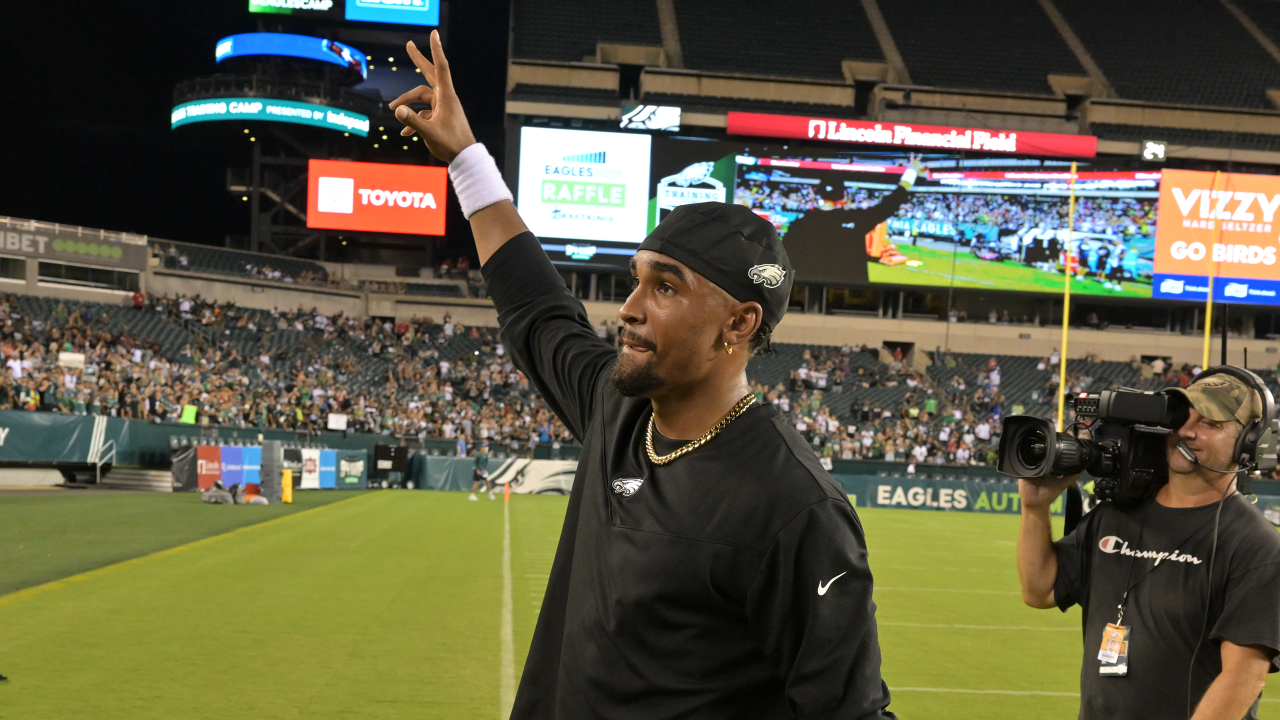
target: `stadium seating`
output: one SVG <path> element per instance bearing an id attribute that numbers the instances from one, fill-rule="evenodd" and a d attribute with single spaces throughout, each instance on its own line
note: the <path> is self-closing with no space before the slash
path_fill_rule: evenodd
<path id="1" fill-rule="evenodd" d="M 78 312 L 86 312 L 92 318 L 85 326 L 97 333 L 105 332 L 115 336 L 128 336 L 147 344 L 154 342 L 160 345 L 162 355 L 175 356 L 184 346 L 195 342 L 195 337 L 180 325 L 172 322 L 165 315 L 149 310 L 102 303 L 96 303 L 35 296 L 16 296 L 15 309 L 29 318 L 38 319 L 64 327 L 66 322 L 54 323 L 60 305 L 68 315 Z"/>
<path id="2" fill-rule="evenodd" d="M 23 337 L 7 336 L 4 353 L 23 352 L 37 361 L 21 383 L 3 376 L 4 396 L 12 407 L 40 407 L 42 395 L 32 395 L 41 380 L 53 381 L 60 402 L 43 402 L 43 408 L 144 418 L 173 423 L 182 404 L 196 404 L 204 423 L 319 431 L 328 412 L 348 412 L 351 429 L 448 444 L 465 422 L 487 422 L 489 442 L 504 453 L 524 453 L 538 437 L 571 440 L 533 390 L 508 366 L 491 375 L 491 368 L 506 364 L 493 328 L 467 328 L 426 319 L 403 322 L 324 316 L 313 311 L 266 311 L 185 299 L 151 297 L 145 308 L 27 296 L 5 298 L 16 318 L 0 315 L 0 321 L 22 329 Z M 895 361 L 882 349 L 776 343 L 772 354 L 759 354 L 748 364 L 748 380 L 809 440 L 815 452 L 836 462 L 878 461 L 891 440 L 900 465 L 911 451 L 923 453 L 930 467 L 949 463 L 990 464 L 997 437 L 973 439 L 970 429 L 1017 411 L 1052 418 L 1056 412 L 1056 369 L 1039 357 L 939 352 Z M 1121 386 L 1153 391 L 1180 382 L 1188 368 L 1173 369 L 1163 378 L 1143 378 L 1143 371 L 1130 363 L 1073 358 L 1067 362 L 1067 390 L 1096 392 Z M 54 365 L 55 355 L 35 349 L 33 341 L 48 349 L 85 352 L 88 364 L 109 369 L 105 387 L 89 372 L 79 387 L 61 390 L 66 370 Z M 992 387 L 987 372 L 993 359 L 1000 369 L 1000 383 Z M 1275 372 L 1262 371 L 1265 381 L 1280 394 Z M 159 347 L 156 366 L 139 354 Z M 143 398 L 158 410 L 133 409 Z M 902 465 L 884 466 L 886 474 L 903 471 Z M 953 389 L 954 377 L 964 382 L 963 392 Z"/>
<path id="3" fill-rule="evenodd" d="M 650 46 L 662 46 L 662 41 L 655 4 L 650 0 L 616 0 L 606 3 L 590 2 L 586 0 L 519 0 L 514 7 L 514 57 L 521 59 L 547 60 L 580 62 L 587 56 L 595 56 L 598 43 Z"/>
<path id="4" fill-rule="evenodd" d="M 531 85 L 522 83 L 515 86 L 508 95 L 508 99 L 514 101 L 566 104 L 571 105 L 607 106 L 616 107 L 619 102 L 618 92 L 611 89 L 577 88 L 569 87 Z"/>
<path id="5" fill-rule="evenodd" d="M 678 0 L 675 4 L 685 67 L 696 70 L 839 81 L 844 80 L 841 64 L 844 59 L 882 61 L 883 54 L 862 8 L 858 3 L 817 0 L 790 7 L 761 0 L 738 0 L 731 2 L 700 0 Z M 786 14 L 784 27 L 776 21 L 780 12 Z"/>
<path id="6" fill-rule="evenodd" d="M 1106 0 L 1060 0 L 1056 5 L 1122 98 L 1164 103 L 1267 109 L 1274 109 L 1264 93 L 1268 88 L 1280 88 L 1280 67 L 1221 3 L 1196 0 L 1131 0 L 1119 3 Z"/>
<path id="7" fill-rule="evenodd" d="M 1254 133 L 1238 133 L 1234 132 L 1198 130 L 1095 123 L 1091 125 L 1092 132 L 1101 139 L 1118 141 L 1141 142 L 1148 140 L 1162 140 L 1174 145 L 1229 148 L 1240 150 L 1280 151 L 1280 136 Z"/>
<path id="8" fill-rule="evenodd" d="M 980 12 L 975 5 L 937 0 L 921 2 L 880 2 L 880 7 L 913 81 L 916 85 L 1040 94 L 1047 94 L 1051 91 L 1046 79 L 1049 74 L 1085 76 L 1084 70 L 1039 5 L 1028 0 L 988 0 L 982 3 Z"/>
<path id="9" fill-rule="evenodd" d="M 666 93 L 646 92 L 642 98 L 647 104 L 679 106 L 686 112 L 699 112 L 723 114 L 730 111 L 777 113 L 800 115 L 811 115 L 835 118 L 852 118 L 856 114 L 851 106 L 723 98 L 708 96 L 694 96 Z"/>
<path id="10" fill-rule="evenodd" d="M 1236 4 L 1258 27 L 1272 42 L 1280 42 L 1280 5 L 1270 0 L 1237 0 Z"/>
<path id="11" fill-rule="evenodd" d="M 185 255 L 188 259 L 187 268 L 169 268 L 222 275 L 249 277 L 262 277 L 263 268 L 270 268 L 281 273 L 281 281 L 293 282 L 300 278 L 319 278 L 321 282 L 328 281 L 327 269 L 314 262 L 274 255 L 263 255 L 207 246 L 156 242 L 154 246 L 167 266 L 169 247 L 175 248 L 179 257 Z"/>

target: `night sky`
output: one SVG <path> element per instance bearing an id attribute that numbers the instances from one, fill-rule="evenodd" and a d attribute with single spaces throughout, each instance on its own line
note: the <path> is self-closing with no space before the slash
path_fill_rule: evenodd
<path id="1" fill-rule="evenodd" d="M 248 206 L 224 188 L 227 167 L 248 167 L 252 150 L 243 139 L 225 131 L 205 132 L 198 126 L 169 129 L 174 85 L 183 80 L 220 72 L 212 53 L 217 40 L 229 34 L 257 31 L 259 20 L 273 17 L 248 13 L 246 0 L 207 0 L 165 3 L 130 1 L 104 3 L 45 0 L 38 2 L 5 2 L 0 13 L 9 64 L 0 76 L 0 128 L 3 139 L 0 215 L 142 233 L 161 238 L 222 245 L 227 235 L 248 235 Z M 448 7 L 446 33 L 458 91 L 482 141 L 501 143 L 507 39 L 507 3 L 502 0 L 471 0 Z M 449 250 L 466 249 L 471 238 L 451 196 Z M 420 46 L 425 47 L 429 29 L 423 29 Z"/>

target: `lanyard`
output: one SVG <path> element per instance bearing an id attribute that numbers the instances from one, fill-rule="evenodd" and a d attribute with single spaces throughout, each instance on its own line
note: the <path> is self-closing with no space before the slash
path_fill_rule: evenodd
<path id="1" fill-rule="evenodd" d="M 1136 580 L 1132 580 L 1133 570 L 1138 557 L 1132 557 L 1126 582 L 1126 588 L 1118 605 L 1119 613 L 1116 625 L 1121 625 L 1122 623 L 1128 596 L 1133 589 L 1150 575 L 1158 567 L 1156 563 Z M 1141 546 L 1147 515 L 1150 509 L 1157 501 L 1153 498 L 1144 510 L 1138 538 L 1135 544 Z M 1188 541 L 1202 530 L 1210 523 L 1208 519 L 1180 541 L 1174 545 L 1175 550 L 1179 549 Z"/>

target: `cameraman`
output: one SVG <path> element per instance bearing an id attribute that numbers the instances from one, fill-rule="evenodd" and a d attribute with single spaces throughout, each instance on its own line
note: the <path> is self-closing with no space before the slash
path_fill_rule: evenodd
<path id="1" fill-rule="evenodd" d="M 1191 404 L 1188 421 L 1167 439 L 1168 483 L 1130 504 L 1100 503 L 1071 534 L 1054 543 L 1051 538 L 1049 506 L 1077 477 L 1019 480 L 1022 509 L 1017 558 L 1023 601 L 1035 608 L 1082 606 L 1084 649 L 1081 677 L 1081 720 L 1117 718 L 1220 720 L 1255 719 L 1266 674 L 1280 668 L 1280 536 L 1236 489 L 1235 472 L 1236 466 L 1236 440 L 1244 426 L 1263 413 L 1257 392 L 1234 376 L 1217 374 L 1170 392 L 1182 394 Z M 1120 668 L 1099 658 L 1109 623 L 1128 628 Z"/>

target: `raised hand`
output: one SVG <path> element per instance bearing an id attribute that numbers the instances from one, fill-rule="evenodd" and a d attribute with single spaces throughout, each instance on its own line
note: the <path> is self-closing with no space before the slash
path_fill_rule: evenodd
<path id="1" fill-rule="evenodd" d="M 909 160 L 908 167 L 916 170 L 920 178 L 925 179 L 929 178 L 929 169 L 922 161 L 921 157 L 915 154 L 909 154 Z"/>
<path id="2" fill-rule="evenodd" d="M 418 133 L 432 154 L 446 163 L 451 162 L 462 150 L 476 142 L 452 83 L 448 63 L 437 31 L 432 31 L 430 39 L 433 62 L 423 55 L 412 41 L 407 44 L 407 52 L 428 83 L 405 93 L 389 104 L 397 118 L 405 125 L 400 134 L 405 137 Z M 406 105 L 417 102 L 429 103 L 431 108 L 416 113 Z"/>

